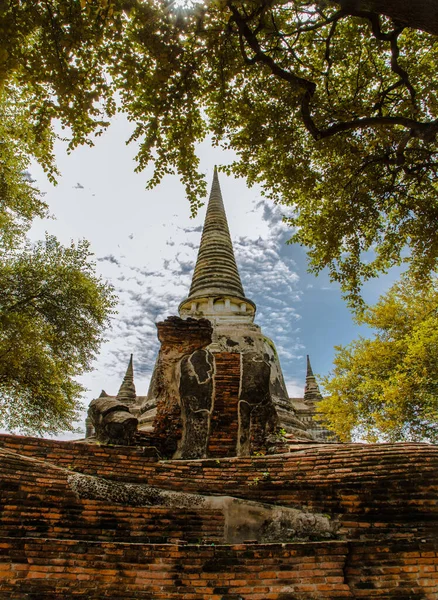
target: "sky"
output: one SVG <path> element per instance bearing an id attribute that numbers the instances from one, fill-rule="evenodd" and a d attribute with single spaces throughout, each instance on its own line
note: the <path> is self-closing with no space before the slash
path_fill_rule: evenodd
<path id="1" fill-rule="evenodd" d="M 127 366 L 130 354 L 134 354 L 135 383 L 138 395 L 146 395 L 150 378 L 159 347 L 155 323 L 177 313 L 178 305 L 188 294 L 202 229 L 206 206 L 202 207 L 195 218 L 191 218 L 190 206 L 178 177 L 169 175 L 153 190 L 145 190 L 153 166 L 140 173 L 134 173 L 136 148 L 125 143 L 130 134 L 130 124 L 119 114 L 105 134 L 96 139 L 94 148 L 81 147 L 68 156 L 62 142 L 56 147 L 56 159 L 61 175 L 57 186 L 51 185 L 38 165 L 32 164 L 30 171 L 50 208 L 53 219 L 36 221 L 30 233 L 32 239 L 42 239 L 46 230 L 65 244 L 84 238 L 89 240 L 95 256 L 97 272 L 114 286 L 119 299 L 116 315 L 91 371 L 79 380 L 88 388 L 83 400 L 85 406 L 104 389 L 110 395 L 116 394 Z M 297 245 L 286 245 L 292 230 L 281 221 L 286 208 L 266 202 L 257 187 L 248 189 L 244 180 L 231 178 L 220 172 L 219 178 L 237 263 L 246 295 L 257 304 L 256 322 L 276 344 L 290 397 L 302 397 L 305 379 L 305 356 L 309 353 L 315 374 L 325 375 L 331 370 L 335 345 L 345 345 L 365 331 L 355 324 L 336 284 L 330 282 L 326 272 L 317 277 L 308 273 L 305 249 Z M 215 165 L 229 164 L 234 158 L 234 154 L 213 147 L 207 140 L 196 149 L 201 160 L 200 169 L 206 176 L 210 187 Z M 369 283 L 365 290 L 366 301 L 373 302 L 388 289 L 396 276 L 392 274 Z M 60 440 L 79 436 L 70 433 L 58 436 Z"/>

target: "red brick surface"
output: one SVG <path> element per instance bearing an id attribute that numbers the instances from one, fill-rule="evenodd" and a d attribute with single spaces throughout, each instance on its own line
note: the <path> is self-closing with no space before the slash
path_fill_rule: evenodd
<path id="1" fill-rule="evenodd" d="M 46 537 L 82 540 L 149 542 L 166 542 L 172 538 L 195 542 L 207 539 L 212 543 L 223 541 L 224 517 L 221 511 L 171 508 L 164 506 L 128 506 L 108 501 L 77 498 L 68 482 L 69 472 L 38 460 L 29 459 L 3 450 L 0 454 L 0 535 L 12 537 Z"/>
<path id="2" fill-rule="evenodd" d="M 303 600 L 345 598 L 381 598 L 403 600 L 436 600 L 438 592 L 438 545 L 407 542 L 381 545 L 359 542 L 318 542 L 299 544 L 288 544 L 217 546 L 185 546 L 80 542 L 69 540 L 0 538 L 0 554 L 1 600 L 21 600 L 25 598 L 52 600 L 76 598 L 137 600 L 141 599 L 248 600 Z"/>
<path id="3" fill-rule="evenodd" d="M 69 600 L 74 598 L 126 600 L 152 599 L 233 600 L 303 600 L 349 598 L 399 600 L 438 600 L 438 537 L 437 533 L 438 447 L 425 444 L 367 445 L 356 444 L 296 445 L 290 454 L 265 457 L 153 462 L 143 454 L 142 448 L 101 447 L 4 435 L 0 437 L 1 456 L 0 465 L 0 600 Z M 341 518 L 344 541 L 268 544 L 220 545 L 224 524 L 222 512 L 192 508 L 178 509 L 161 506 L 128 506 L 118 503 L 77 498 L 68 484 L 69 475 L 74 471 L 122 482 L 145 482 L 168 490 L 229 495 L 313 510 Z M 163 543 L 175 538 L 205 544 L 180 546 Z"/>
<path id="4" fill-rule="evenodd" d="M 0 446 L 27 456 L 34 456 L 71 470 L 126 482 L 144 482 L 167 489 L 208 494 L 223 494 L 301 508 L 340 517 L 343 527 L 342 532 L 350 538 L 359 537 L 409 536 L 413 537 L 438 535 L 438 447 L 426 444 L 344 444 L 296 445 L 290 454 L 261 457 L 152 462 L 143 456 L 141 448 L 91 446 L 15 436 L 0 435 Z"/>
<path id="5" fill-rule="evenodd" d="M 236 456 L 238 425 L 238 402 L 241 364 L 240 366 L 241 355 L 237 353 L 217 353 L 215 356 L 216 374 L 215 379 L 215 394 L 214 407 L 211 424 L 211 432 L 208 447 L 208 455 L 213 457 Z"/>

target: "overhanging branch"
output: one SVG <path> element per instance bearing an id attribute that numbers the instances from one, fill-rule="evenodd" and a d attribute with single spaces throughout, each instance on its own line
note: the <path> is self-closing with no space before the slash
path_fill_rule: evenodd
<path id="1" fill-rule="evenodd" d="M 240 38 L 241 52 L 247 64 L 261 63 L 267 66 L 273 75 L 287 82 L 296 90 L 301 91 L 301 113 L 303 124 L 315 140 L 319 140 L 334 136 L 340 133 L 373 127 L 388 126 L 392 127 L 400 126 L 408 130 L 409 138 L 418 138 L 429 142 L 434 140 L 438 132 L 438 120 L 427 122 L 418 121 L 412 118 L 403 116 L 389 116 L 381 115 L 365 117 L 334 123 L 324 128 L 319 128 L 315 122 L 311 108 L 312 100 L 316 90 L 316 84 L 282 67 L 268 54 L 262 48 L 255 33 L 248 24 L 248 19 L 242 15 L 232 1 L 228 1 L 228 7 L 232 14 L 232 20 L 236 24 Z M 391 42 L 392 56 L 392 68 L 399 76 L 410 93 L 412 101 L 415 101 L 415 92 L 410 83 L 406 72 L 398 63 L 398 56 L 397 37 L 404 27 L 396 27 L 393 31 L 386 33 L 381 32 L 379 19 L 362 11 L 360 15 L 357 10 L 355 15 L 369 18 L 372 24 L 374 34 L 378 37 Z M 244 41 L 253 53 L 252 57 L 248 56 L 244 47 Z"/>

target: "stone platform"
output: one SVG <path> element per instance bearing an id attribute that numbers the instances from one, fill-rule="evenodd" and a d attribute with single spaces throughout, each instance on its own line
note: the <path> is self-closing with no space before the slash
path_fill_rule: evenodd
<path id="1" fill-rule="evenodd" d="M 79 597 L 92 599 L 295 600 L 342 598 L 376 598 L 404 600 L 438 599 L 438 447 L 425 444 L 292 444 L 287 454 L 258 457 L 159 461 L 140 447 L 105 447 L 5 435 L 0 437 L 1 508 L 0 515 L 0 600 L 67 600 Z"/>

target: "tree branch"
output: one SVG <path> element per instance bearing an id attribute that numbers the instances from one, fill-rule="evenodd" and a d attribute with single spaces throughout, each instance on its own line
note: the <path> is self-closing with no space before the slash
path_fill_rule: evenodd
<path id="1" fill-rule="evenodd" d="M 435 139 L 438 132 L 438 120 L 427 122 L 422 122 L 405 116 L 382 116 L 364 117 L 332 124 L 324 129 L 320 129 L 314 121 L 311 110 L 311 102 L 316 90 L 316 83 L 298 76 L 277 64 L 273 58 L 263 51 L 255 34 L 250 28 L 246 18 L 242 16 L 232 1 L 228 1 L 227 5 L 238 28 L 242 52 L 247 64 L 263 63 L 270 68 L 272 74 L 290 83 L 294 88 L 302 91 L 301 104 L 301 114 L 304 125 L 315 140 L 320 140 L 344 132 L 379 126 L 401 126 L 409 130 L 410 137 L 431 141 Z M 410 84 L 407 73 L 400 66 L 397 61 L 398 56 L 397 37 L 403 28 L 397 28 L 389 33 L 381 32 L 379 17 L 363 12 L 355 15 L 370 19 L 376 37 L 395 43 L 392 62 L 393 70 L 403 79 L 403 83 L 407 86 L 411 94 L 415 99 L 415 91 Z M 253 59 L 247 55 L 244 46 L 244 40 L 254 54 Z"/>
<path id="2" fill-rule="evenodd" d="M 272 73 L 288 81 L 296 87 L 309 91 L 314 92 L 316 87 L 315 84 L 288 71 L 279 66 L 272 58 L 264 53 L 261 48 L 256 36 L 251 30 L 248 25 L 246 19 L 243 18 L 232 2 L 228 2 L 228 6 L 233 15 L 234 22 L 236 23 L 240 33 L 254 53 L 254 58 L 249 60 L 253 62 L 261 62 L 270 67 Z"/>
<path id="3" fill-rule="evenodd" d="M 359 11 L 364 11 L 378 15 L 383 15 L 390 18 L 395 22 L 403 23 L 407 27 L 424 31 L 434 35 L 438 35 L 438 3 L 434 0 L 330 0 L 330 4 L 338 6 L 349 14 Z M 321 4 L 322 0 L 317 3 Z"/>

